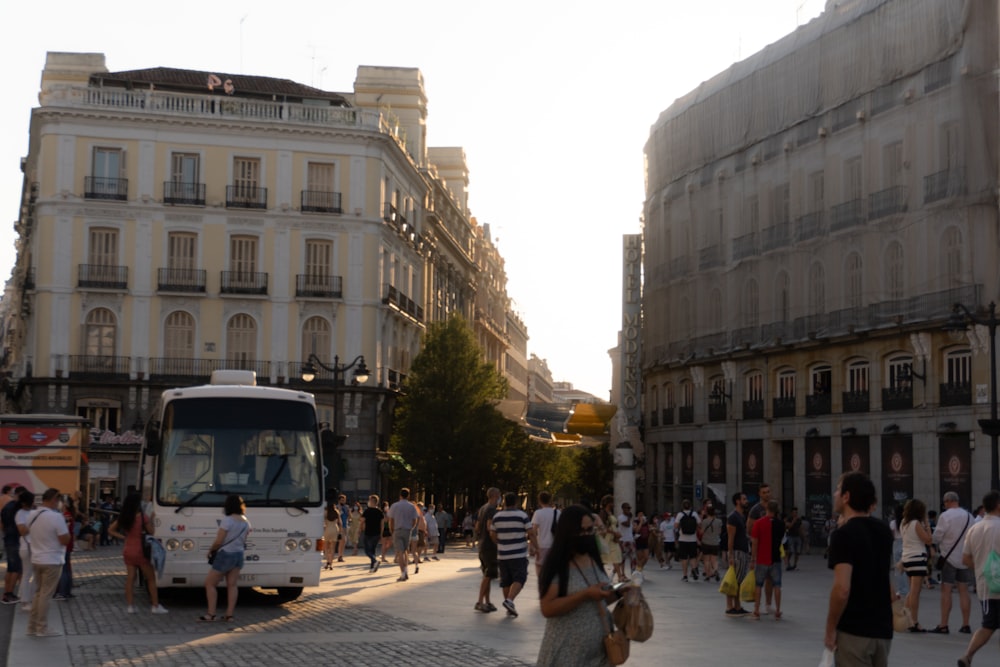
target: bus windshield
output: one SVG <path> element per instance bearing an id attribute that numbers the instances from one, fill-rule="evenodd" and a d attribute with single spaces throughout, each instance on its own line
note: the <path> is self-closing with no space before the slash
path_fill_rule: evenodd
<path id="1" fill-rule="evenodd" d="M 240 494 L 248 506 L 320 506 L 322 473 L 317 446 L 315 413 L 310 405 L 294 401 L 223 397 L 181 398 L 170 401 L 166 406 L 162 423 L 162 454 L 159 458 L 156 495 L 159 504 L 166 506 L 221 507 L 229 493 Z"/>

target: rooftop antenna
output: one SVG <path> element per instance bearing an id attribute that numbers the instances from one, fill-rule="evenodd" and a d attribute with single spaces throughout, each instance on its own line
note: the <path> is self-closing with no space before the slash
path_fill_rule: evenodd
<path id="1" fill-rule="evenodd" d="M 239 21 L 240 54 L 240 73 L 243 74 L 244 73 L 243 64 L 243 25 L 245 21 L 249 14 L 245 14 Z"/>

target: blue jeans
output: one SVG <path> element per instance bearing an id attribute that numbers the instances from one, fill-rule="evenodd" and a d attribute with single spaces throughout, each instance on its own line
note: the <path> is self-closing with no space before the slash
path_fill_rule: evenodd
<path id="1" fill-rule="evenodd" d="M 369 557 L 371 562 L 370 567 L 374 568 L 377 561 L 376 556 L 376 550 L 381 539 L 380 534 L 372 535 L 366 535 L 363 536 L 363 547 L 365 555 Z"/>
<path id="2" fill-rule="evenodd" d="M 71 596 L 73 580 L 71 561 L 71 552 L 67 549 L 65 556 L 65 560 L 56 589 L 55 595 L 67 597 Z"/>

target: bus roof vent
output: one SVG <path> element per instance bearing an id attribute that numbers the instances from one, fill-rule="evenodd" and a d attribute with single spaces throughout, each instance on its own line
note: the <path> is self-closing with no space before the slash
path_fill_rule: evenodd
<path id="1" fill-rule="evenodd" d="M 215 385 L 237 385 L 256 386 L 256 372 L 243 370 L 216 370 L 212 372 L 210 384 Z"/>

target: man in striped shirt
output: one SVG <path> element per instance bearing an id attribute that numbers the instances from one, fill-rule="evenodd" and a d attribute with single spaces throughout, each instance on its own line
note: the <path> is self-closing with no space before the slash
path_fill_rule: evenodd
<path id="1" fill-rule="evenodd" d="M 514 600 L 523 588 L 527 577 L 529 540 L 533 549 L 537 548 L 535 532 L 528 515 L 518 507 L 518 497 L 516 493 L 507 493 L 504 497 L 504 507 L 494 515 L 489 526 L 490 534 L 496 544 L 501 587 L 505 598 L 503 604 L 509 616 L 518 616 Z"/>

